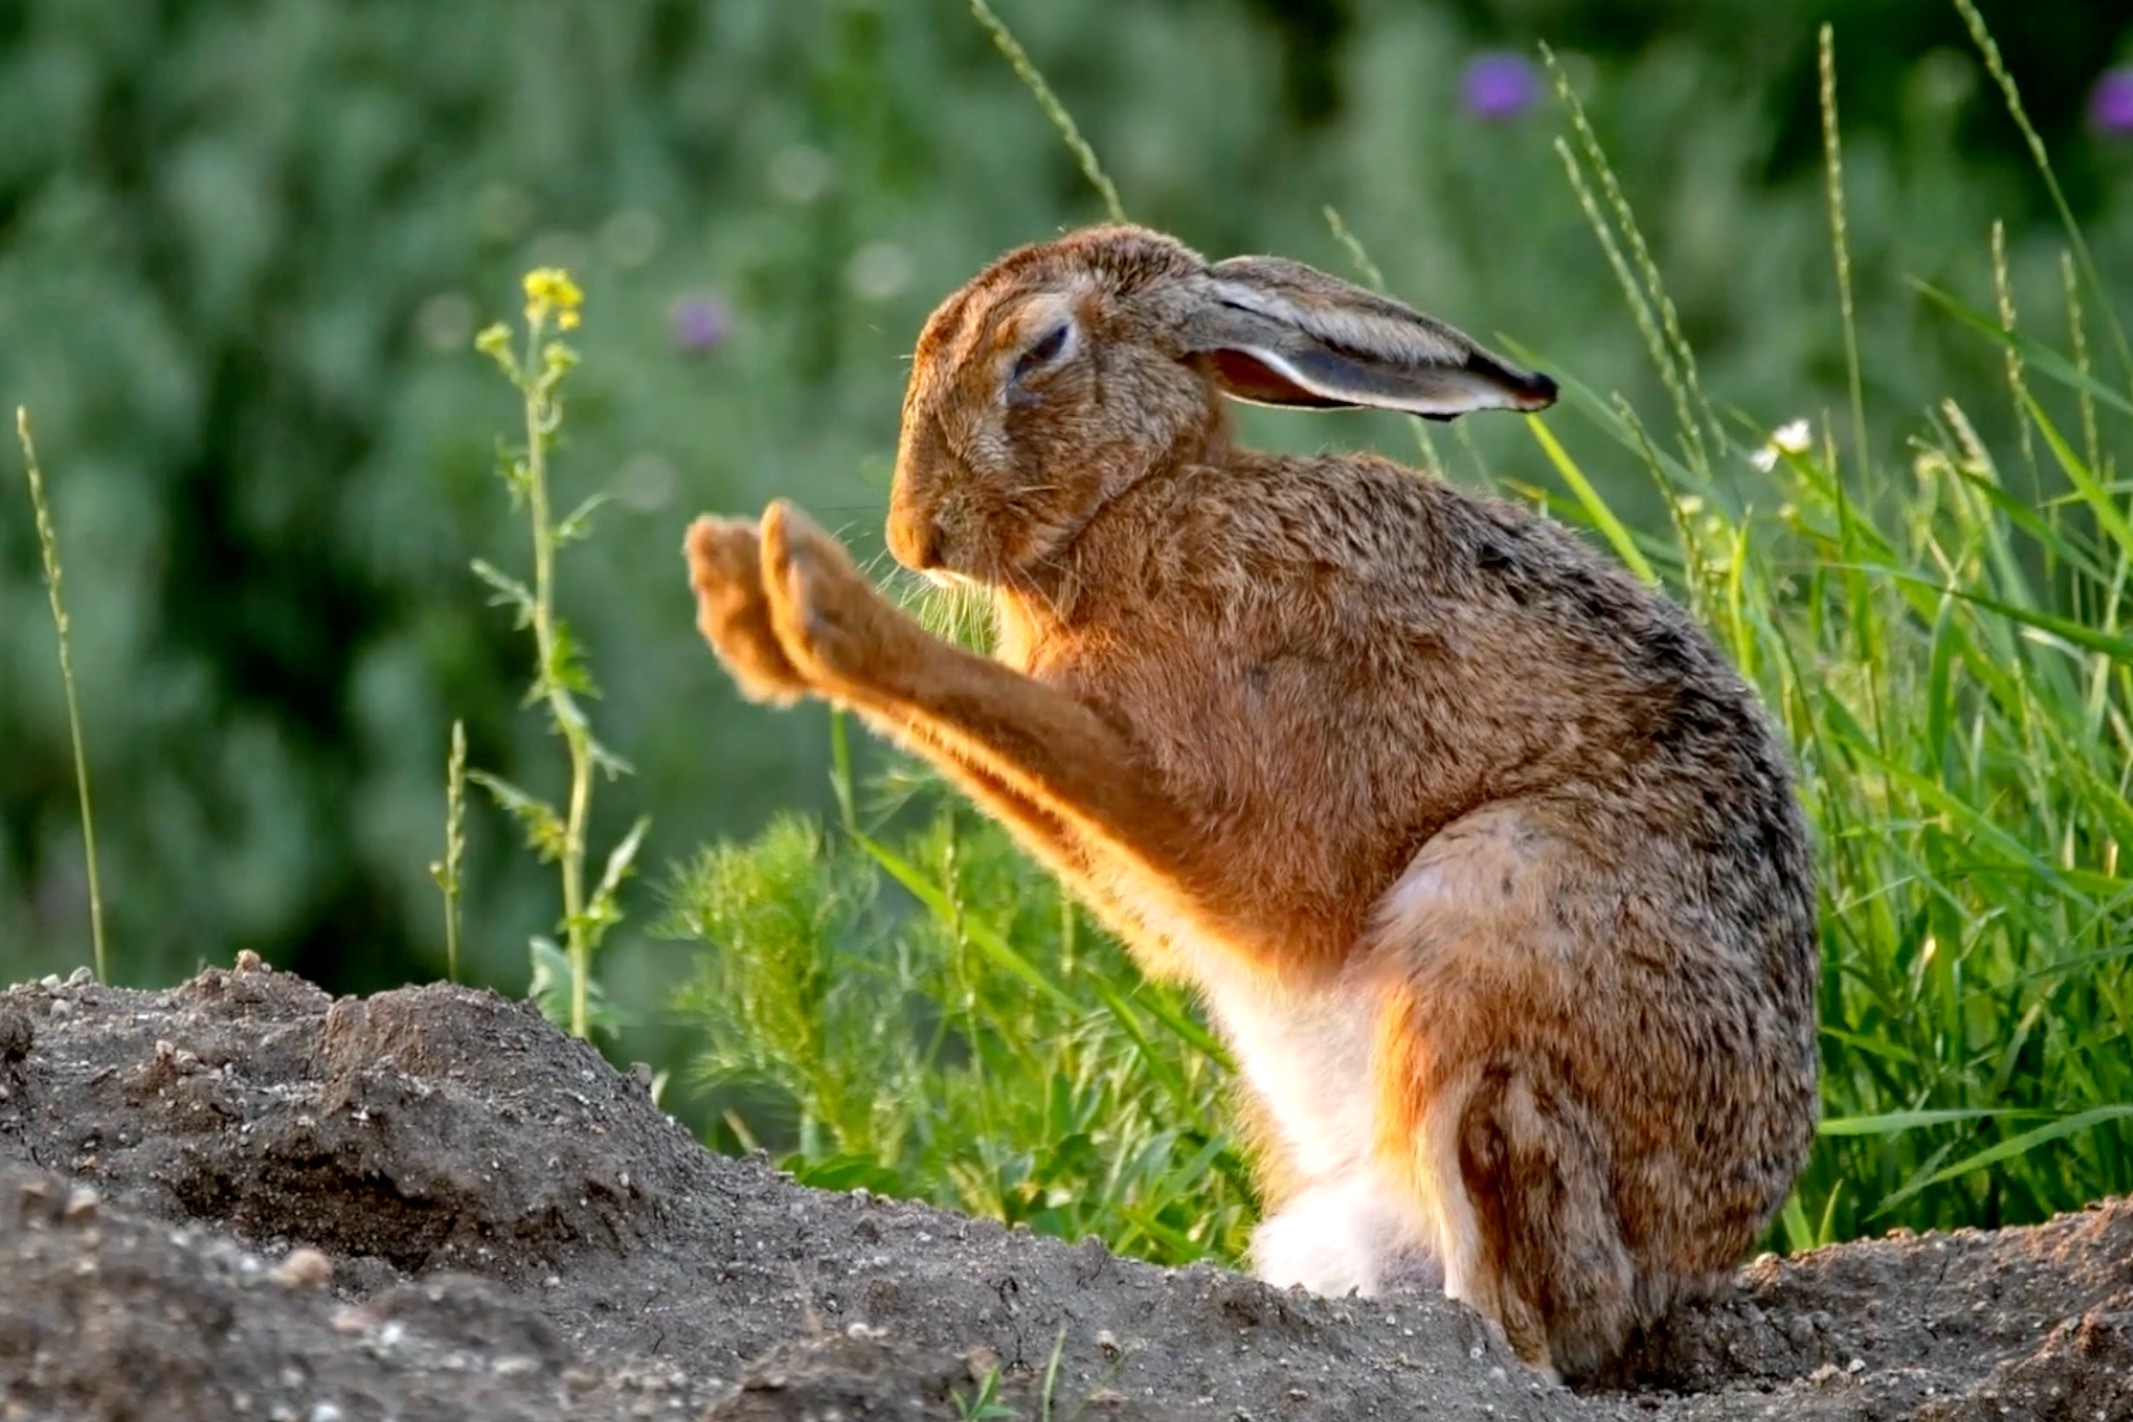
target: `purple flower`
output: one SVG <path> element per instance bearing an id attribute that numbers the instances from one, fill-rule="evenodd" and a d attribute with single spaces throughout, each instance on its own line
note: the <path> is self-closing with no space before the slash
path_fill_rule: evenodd
<path id="1" fill-rule="evenodd" d="M 2115 136 L 2133 136 L 2133 63 L 2108 69 L 2099 76 L 2090 94 L 2088 109 L 2090 123 L 2100 132 Z"/>
<path id="2" fill-rule="evenodd" d="M 1481 53 L 1470 60 L 1464 70 L 1461 82 L 1462 99 L 1469 112 L 1484 121 L 1499 122 L 1516 118 L 1534 103 L 1540 92 L 1539 77 L 1534 65 L 1521 55 L 1501 51 Z"/>
<path id="3" fill-rule="evenodd" d="M 673 305 L 669 322 L 671 340 L 677 349 L 686 354 L 700 354 L 710 351 L 722 343 L 728 331 L 729 319 L 725 305 L 715 296 L 705 293 L 686 295 Z"/>

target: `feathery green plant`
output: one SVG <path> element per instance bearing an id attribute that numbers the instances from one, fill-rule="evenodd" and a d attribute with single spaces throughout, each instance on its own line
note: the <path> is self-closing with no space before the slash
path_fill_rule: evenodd
<path id="1" fill-rule="evenodd" d="M 22 448 L 34 519 L 57 639 L 59 665 L 66 704 L 82 824 L 91 924 L 93 968 L 98 981 L 108 981 L 98 861 L 89 781 L 76 685 L 71 658 L 70 625 L 64 602 L 63 571 L 56 534 L 31 433 L 27 407 L 18 407 L 16 414 L 18 440 Z"/>
<path id="2" fill-rule="evenodd" d="M 1251 1214 L 1243 1163 L 1223 1130 L 1221 1055 L 1176 990 L 1144 982 L 1115 942 L 1084 927 L 1065 896 L 988 821 L 953 803 L 938 803 L 927 824 L 892 841 L 781 817 L 751 844 L 710 847 L 676 877 L 667 932 L 705 945 L 679 1008 L 704 1034 L 694 1074 L 726 1114 L 728 1148 L 777 1144 L 783 1165 L 805 1183 L 915 1198 L 1068 1237 L 1097 1233 L 1117 1247 L 1166 1262 L 1236 1257 Z"/>
<path id="3" fill-rule="evenodd" d="M 499 450 L 498 469 L 516 507 L 523 504 L 529 516 L 534 568 L 532 586 L 478 559 L 472 568 L 535 638 L 537 667 L 527 702 L 546 704 L 553 732 L 565 743 L 569 774 L 565 811 L 487 771 L 466 771 L 518 820 L 534 852 L 560 867 L 563 948 L 544 935 L 533 939 L 533 995 L 545 1013 L 582 1039 L 592 1030 L 595 1002 L 590 959 L 605 935 L 622 917 L 618 896 L 649 824 L 641 817 L 610 853 L 599 881 L 586 891 L 586 854 L 595 770 L 613 778 L 630 768 L 595 739 L 579 699 L 597 696 L 580 647 L 555 609 L 555 561 L 559 550 L 589 534 L 591 516 L 607 496 L 595 493 L 559 520 L 552 516 L 546 459 L 562 421 L 561 384 L 577 362 L 577 354 L 560 336 L 578 327 L 583 299 L 579 287 L 559 268 L 537 268 L 525 276 L 524 338 L 515 350 L 509 327 L 497 322 L 478 334 L 476 348 L 491 357 L 522 396 L 525 444 Z"/>

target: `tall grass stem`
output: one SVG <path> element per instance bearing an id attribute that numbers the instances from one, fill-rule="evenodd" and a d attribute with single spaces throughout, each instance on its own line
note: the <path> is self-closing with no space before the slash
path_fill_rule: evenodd
<path id="1" fill-rule="evenodd" d="M 445 934 L 448 981 L 458 982 L 457 968 L 460 928 L 461 869 L 464 851 L 464 793 L 467 776 L 464 722 L 455 718 L 452 728 L 447 768 L 447 794 L 444 857 L 433 870 L 443 894 L 445 910 Z"/>
<path id="2" fill-rule="evenodd" d="M 82 821 L 91 925 L 93 969 L 99 981 L 109 981 L 92 801 L 76 681 L 71 661 L 70 623 L 63 598 L 63 570 L 56 534 L 33 441 L 27 407 L 17 407 L 17 435 L 22 448 L 51 609 L 57 636 L 58 656 L 68 716 L 74 768 Z"/>
<path id="3" fill-rule="evenodd" d="M 2053 203 L 2083 273 L 2102 306 L 2105 324 L 2111 335 L 2123 377 L 2133 391 L 2133 347 L 2110 304 L 2109 295 L 2084 236 L 2059 183 L 2043 141 L 2026 113 L 2018 88 L 1974 0 L 1953 0 L 1992 78 L 1998 86 L 2011 117 L 2024 138 Z"/>
<path id="4" fill-rule="evenodd" d="M 1819 92 L 1831 241 L 1846 355 L 1849 398 L 1855 459 L 1863 465 L 1870 457 L 1848 235 L 1834 51 L 1833 27 L 1826 23 L 1820 27 L 1818 44 Z"/>
<path id="5" fill-rule="evenodd" d="M 1097 190 L 1110 221 L 1123 224 L 1127 219 L 1118 191 L 1101 164 L 1092 146 L 1082 137 L 1077 124 L 1003 20 L 986 0 L 967 0 L 973 14 L 1058 131 L 1089 182 Z"/>

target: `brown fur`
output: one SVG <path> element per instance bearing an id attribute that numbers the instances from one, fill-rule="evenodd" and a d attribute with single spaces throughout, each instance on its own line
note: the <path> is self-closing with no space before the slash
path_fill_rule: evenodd
<path id="1" fill-rule="evenodd" d="M 1279 459 L 1232 446 L 1220 392 L 1297 404 L 1378 403 L 1436 413 L 1546 403 L 1553 387 L 1395 304 L 1270 258 L 1211 265 L 1159 233 L 1110 227 L 1011 252 L 940 307 L 919 338 L 888 530 L 899 560 L 991 587 L 999 626 L 994 660 L 937 641 L 871 587 L 834 541 L 782 501 L 756 522 L 699 519 L 687 546 L 702 630 L 751 696 L 831 698 L 940 766 L 1104 917 L 1152 972 L 1200 983 L 1231 1036 L 1259 1110 L 1274 1204 L 1351 1183 L 1383 1218 L 1354 1230 L 1365 1255 L 1417 1248 L 1535 1364 L 1582 1375 L 1752 1246 L 1804 1162 L 1816 1111 L 1813 1001 L 1818 951 L 1805 833 L 1775 737 L 1739 678 L 1680 612 L 1546 520 L 1362 454 Z M 1298 1061 L 1346 1062 L 1367 1050 L 1368 1160 L 1314 1135 Z M 1072 328 L 1050 364 L 1029 353 L 1064 322 Z"/>

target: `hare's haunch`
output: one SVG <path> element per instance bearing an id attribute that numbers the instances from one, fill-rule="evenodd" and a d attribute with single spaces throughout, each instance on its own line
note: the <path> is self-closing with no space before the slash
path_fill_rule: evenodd
<path id="1" fill-rule="evenodd" d="M 835 541 L 782 501 L 755 521 L 700 518 L 687 540 L 701 630 L 754 698 L 830 698 L 939 766 L 1103 916 L 1150 973 L 1192 982 L 1237 1058 L 1269 1210 L 1251 1245 L 1260 1276 L 1334 1295 L 1429 1279 L 1479 1310 L 1536 1366 L 1583 1375 L 1750 1249 L 1804 1163 L 1816 1120 L 1816 924 L 1806 836 L 1778 739 L 1741 680 L 1683 613 L 1546 519 L 1368 456 L 1272 457 L 1232 444 L 1223 396 L 1302 407 L 1378 406 L 1444 419 L 1482 408 L 1545 408 L 1556 389 L 1431 318 L 1288 260 L 1253 256 L 1212 263 L 1160 233 L 1108 226 L 1008 253 L 944 303 L 924 326 L 905 402 L 888 543 L 908 567 L 992 590 L 997 655 L 976 657 L 932 637 L 873 588 Z"/>

